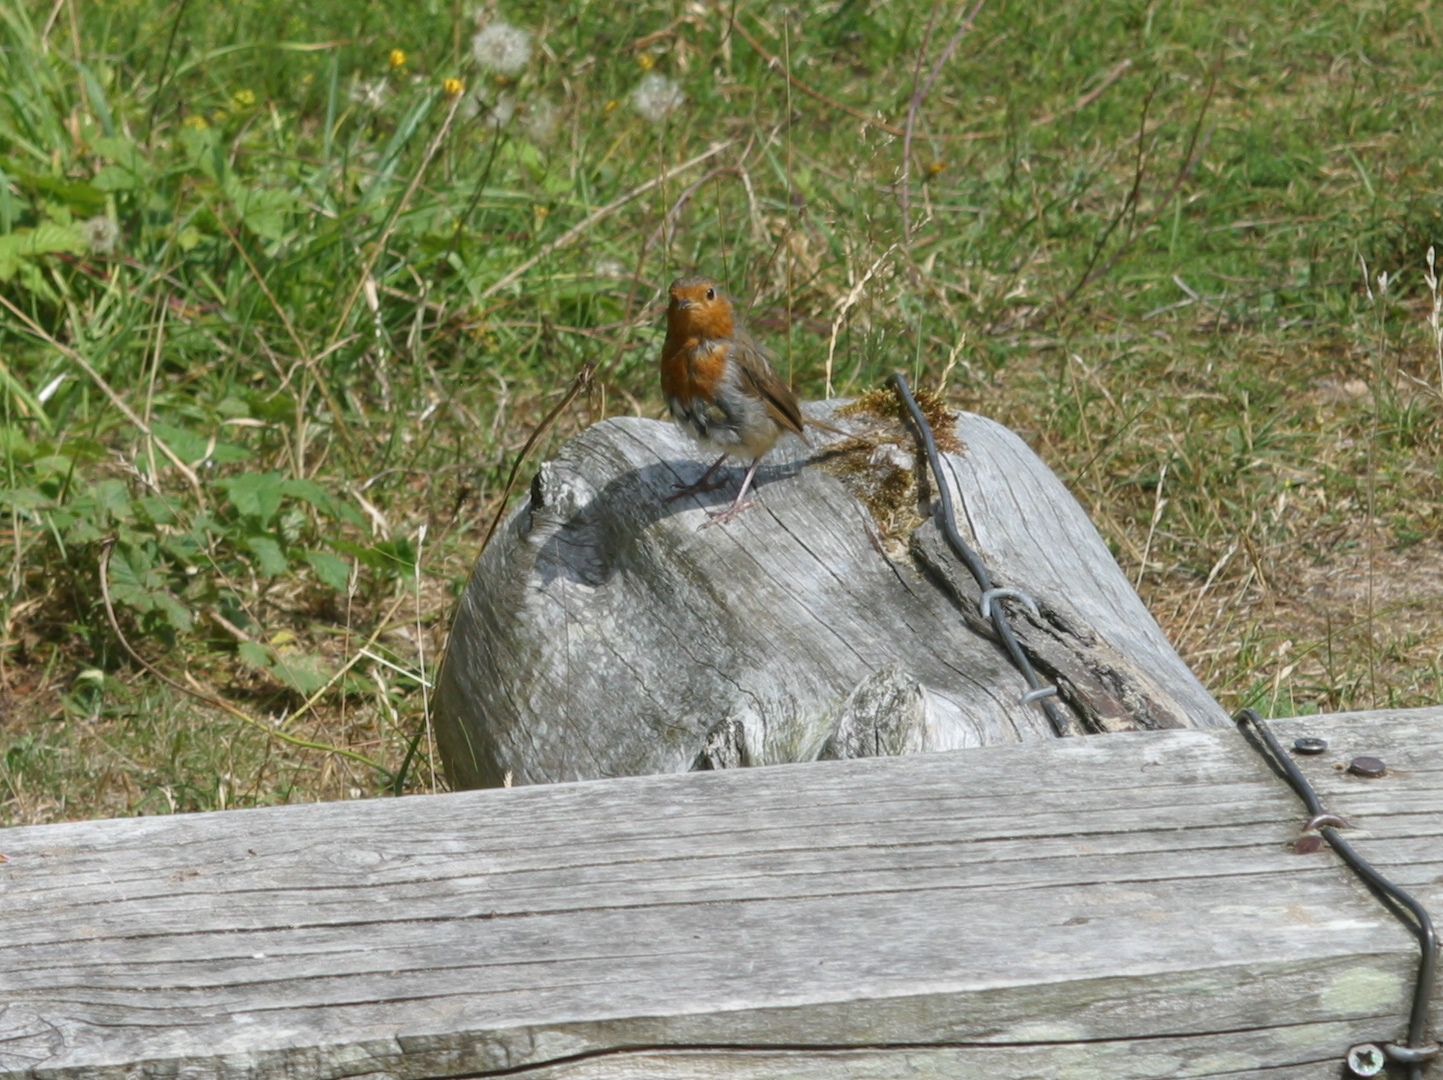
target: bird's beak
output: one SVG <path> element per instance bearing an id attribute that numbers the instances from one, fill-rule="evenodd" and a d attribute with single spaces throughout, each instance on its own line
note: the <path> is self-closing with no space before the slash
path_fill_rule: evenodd
<path id="1" fill-rule="evenodd" d="M 695 301 L 687 298 L 679 297 L 673 297 L 672 302 L 677 308 L 684 310 L 694 306 Z"/>

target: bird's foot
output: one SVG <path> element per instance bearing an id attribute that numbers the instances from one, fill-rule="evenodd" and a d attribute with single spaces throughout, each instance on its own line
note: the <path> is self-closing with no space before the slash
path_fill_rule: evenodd
<path id="1" fill-rule="evenodd" d="M 674 492 L 666 497 L 665 501 L 670 502 L 719 489 L 727 484 L 727 478 L 723 477 L 714 479 L 704 475 L 699 480 L 691 484 L 676 483 L 672 485 Z"/>
<path id="2" fill-rule="evenodd" d="M 754 501 L 749 500 L 744 502 L 735 502 L 724 510 L 708 512 L 709 520 L 702 525 L 702 529 L 708 528 L 728 522 L 754 506 Z"/>

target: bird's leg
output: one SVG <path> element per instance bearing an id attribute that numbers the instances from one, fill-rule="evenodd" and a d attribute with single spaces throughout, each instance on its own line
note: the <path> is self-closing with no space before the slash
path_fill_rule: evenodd
<path id="1" fill-rule="evenodd" d="M 716 471 L 728 458 L 729 453 L 723 453 L 716 461 L 711 464 L 697 481 L 689 485 L 678 483 L 673 485 L 676 491 L 664 500 L 668 502 L 713 490 L 723 485 L 724 481 L 711 482 L 711 478 Z"/>
<path id="2" fill-rule="evenodd" d="M 751 507 L 753 503 L 745 500 L 759 466 L 762 459 L 759 455 L 752 463 L 745 475 L 740 492 L 732 504 L 725 510 L 714 512 L 709 512 L 709 519 L 701 528 L 706 528 L 729 521 Z"/>

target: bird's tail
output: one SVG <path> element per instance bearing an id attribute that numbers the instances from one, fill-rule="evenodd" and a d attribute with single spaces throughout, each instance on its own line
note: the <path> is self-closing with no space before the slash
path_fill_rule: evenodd
<path id="1" fill-rule="evenodd" d="M 825 422 L 810 417 L 804 416 L 804 425 L 818 428 L 829 433 L 841 436 L 850 436 L 851 433 Z"/>

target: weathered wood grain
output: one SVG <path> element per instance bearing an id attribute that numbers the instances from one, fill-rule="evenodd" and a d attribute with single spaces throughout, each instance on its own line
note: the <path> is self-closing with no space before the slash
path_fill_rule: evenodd
<path id="1" fill-rule="evenodd" d="M 438 690 L 438 738 L 453 785 L 464 787 L 543 782 L 1025 742 L 1053 736 L 1041 709 L 1019 702 L 1026 686 L 977 614 L 978 589 L 925 526 L 913 547 L 917 561 L 886 555 L 865 504 L 797 440 L 785 440 L 763 465 L 757 507 L 722 527 L 702 529 L 707 509 L 724 505 L 734 488 L 669 503 L 673 483 L 693 481 L 706 467 L 693 443 L 670 423 L 619 417 L 584 431 L 542 467 L 530 495 L 481 558 L 459 605 Z M 963 413 L 955 431 L 966 449 L 945 458 L 962 524 L 1000 585 L 1025 589 L 1040 603 L 1041 618 L 1018 617 L 1018 637 L 1061 688 L 1085 732 L 1225 724 L 1226 717 L 1171 648 L 1076 501 L 1019 438 L 991 420 Z M 872 420 L 840 420 L 857 431 L 879 433 L 880 452 L 911 461 L 912 432 Z M 837 420 L 826 405 L 808 407 Z"/>
<path id="2" fill-rule="evenodd" d="M 0 830 L 0 1079 L 164 1077 L 530 1076 L 552 1078 L 697 1077 L 1282 1077 L 1333 1078 L 1348 1044 L 1400 1037 L 1416 960 L 1415 941 L 1329 853 L 1292 854 L 1302 807 L 1233 729 L 1133 733 L 943 753 L 273 809 Z M 1333 748 L 1302 764 L 1332 807 L 1355 821 L 1354 844 L 1437 910 L 1443 894 L 1443 708 L 1276 722 L 1279 735 L 1325 734 Z M 1389 762 L 1386 778 L 1364 781 L 1335 767 L 1364 752 Z"/>

